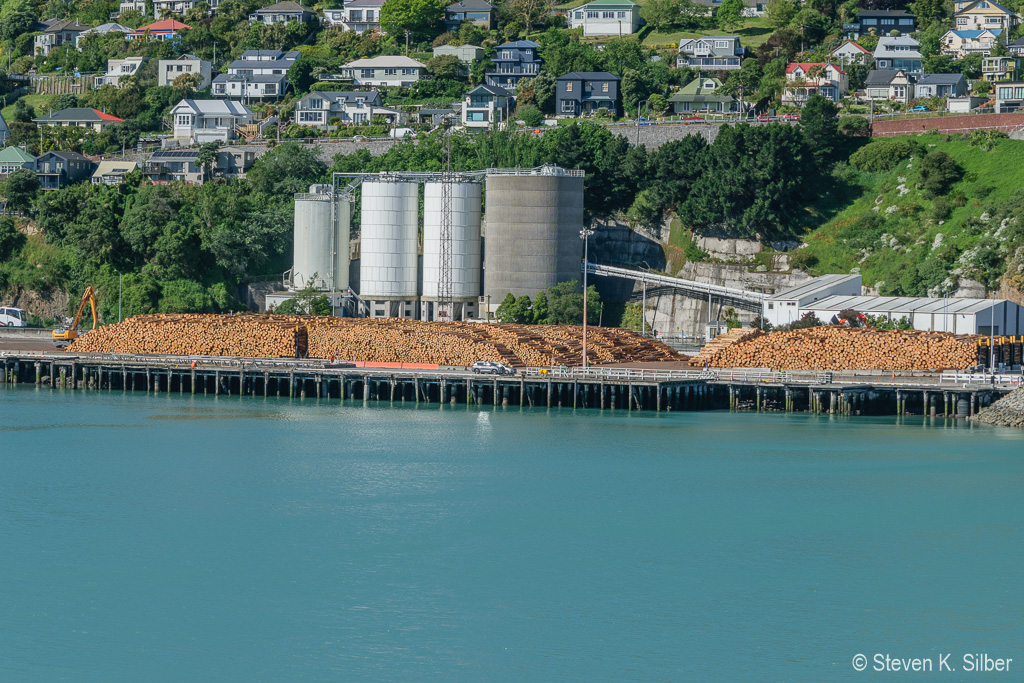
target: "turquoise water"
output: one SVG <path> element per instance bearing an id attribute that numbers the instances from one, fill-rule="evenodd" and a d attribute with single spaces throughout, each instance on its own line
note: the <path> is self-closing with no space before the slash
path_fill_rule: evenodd
<path id="1" fill-rule="evenodd" d="M 809 680 L 863 678 L 850 667 L 853 654 L 932 657 L 939 653 L 985 652 L 1024 664 L 1021 633 L 1024 571 L 1024 432 L 949 426 L 940 421 L 715 413 L 633 414 L 594 411 L 341 406 L 336 402 L 78 393 L 22 388 L 0 390 L 0 680 L 210 680 Z"/>

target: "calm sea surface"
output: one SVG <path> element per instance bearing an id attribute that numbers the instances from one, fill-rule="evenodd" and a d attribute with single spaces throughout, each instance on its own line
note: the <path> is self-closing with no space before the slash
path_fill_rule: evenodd
<path id="1" fill-rule="evenodd" d="M 818 680 L 878 678 L 852 669 L 853 655 L 933 658 L 948 652 L 959 669 L 963 652 L 1015 658 L 1009 680 L 1024 677 L 1024 432 L 911 420 L 713 413 L 637 414 L 595 411 L 341 406 L 336 402 L 77 393 L 21 387 L 0 390 L 0 677 L 6 681 L 564 680 Z"/>

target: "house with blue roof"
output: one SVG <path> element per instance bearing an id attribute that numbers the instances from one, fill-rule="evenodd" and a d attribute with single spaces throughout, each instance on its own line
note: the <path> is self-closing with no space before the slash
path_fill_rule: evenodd
<path id="1" fill-rule="evenodd" d="M 512 91 L 521 80 L 535 78 L 539 72 L 542 62 L 539 52 L 540 44 L 527 40 L 519 40 L 500 45 L 494 48 L 494 53 L 491 59 L 494 64 L 494 70 L 485 73 L 486 84 L 503 88 Z"/>
<path id="2" fill-rule="evenodd" d="M 970 30 L 951 30 L 946 32 L 940 42 L 940 49 L 941 53 L 958 59 L 962 59 L 969 54 L 981 54 L 985 56 L 989 56 L 998 43 L 997 39 L 1003 33 L 1002 29 L 974 29 Z"/>

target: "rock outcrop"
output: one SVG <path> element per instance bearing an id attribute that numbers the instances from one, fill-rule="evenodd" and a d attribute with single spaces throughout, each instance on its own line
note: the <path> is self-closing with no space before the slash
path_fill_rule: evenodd
<path id="1" fill-rule="evenodd" d="M 975 422 L 996 426 L 1024 428 L 1024 388 L 1019 388 L 981 411 L 972 418 Z"/>

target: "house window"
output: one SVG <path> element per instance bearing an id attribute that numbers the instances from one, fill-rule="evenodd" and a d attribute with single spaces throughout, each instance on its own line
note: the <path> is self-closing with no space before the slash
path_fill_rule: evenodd
<path id="1" fill-rule="evenodd" d="M 320 112 L 310 111 L 299 111 L 299 122 L 320 122 Z"/>
<path id="2" fill-rule="evenodd" d="M 357 22 L 362 21 L 363 16 L 363 12 L 360 10 L 350 10 L 350 21 Z"/>
<path id="3" fill-rule="evenodd" d="M 384 75 L 387 76 L 393 76 L 397 75 L 397 69 L 395 68 L 385 68 L 384 71 Z M 404 74 L 404 69 L 403 72 Z"/>
<path id="4" fill-rule="evenodd" d="M 609 91 L 609 83 L 605 82 L 604 82 L 601 89 L 603 93 L 608 93 Z"/>
<path id="5" fill-rule="evenodd" d="M 587 13 L 587 17 L 588 19 L 593 18 L 598 18 L 599 16 L 599 12 L 597 11 L 589 11 L 588 9 Z"/>
<path id="6" fill-rule="evenodd" d="M 561 101 L 561 113 L 575 113 L 575 101 L 566 99 Z"/>
<path id="7" fill-rule="evenodd" d="M 306 109 L 319 109 L 323 108 L 323 100 L 319 98 L 314 98 L 307 101 L 304 107 Z"/>
<path id="8" fill-rule="evenodd" d="M 417 71 L 413 68 L 403 68 L 401 71 L 403 76 L 404 75 L 415 75 Z"/>
<path id="9" fill-rule="evenodd" d="M 605 11 L 603 12 L 602 13 L 602 18 L 607 19 L 612 19 L 616 16 L 614 11 Z"/>
<path id="10" fill-rule="evenodd" d="M 374 17 L 374 11 L 372 10 L 366 10 L 365 14 L 367 22 L 371 22 L 375 20 Z"/>
<path id="11" fill-rule="evenodd" d="M 958 17 L 957 20 L 957 24 L 960 25 L 967 25 L 968 21 L 966 17 Z"/>
<path id="12" fill-rule="evenodd" d="M 578 19 L 582 19 L 583 17 L 583 13 L 582 11 L 579 11 L 575 12 L 575 18 Z"/>
<path id="13" fill-rule="evenodd" d="M 472 112 L 469 112 L 467 116 L 467 121 L 478 122 L 485 122 L 488 120 L 487 116 L 487 112 L 481 111 L 476 111 Z"/>
<path id="14" fill-rule="evenodd" d="M 890 18 L 883 18 L 881 21 L 881 25 L 886 26 L 890 26 L 895 25 L 895 20 Z"/>
<path id="15" fill-rule="evenodd" d="M 728 48 L 729 44 L 728 45 L 728 41 L 716 41 L 715 43 L 715 47 L 718 48 Z"/>
<path id="16" fill-rule="evenodd" d="M 191 116 L 186 114 L 184 115 L 178 115 L 176 118 L 176 125 L 182 127 L 187 127 L 191 125 Z"/>
<path id="17" fill-rule="evenodd" d="M 624 11 L 618 11 L 617 13 L 617 17 L 621 19 L 626 18 L 626 12 Z"/>
<path id="18" fill-rule="evenodd" d="M 574 85 L 571 81 L 566 83 L 566 92 L 573 92 L 573 85 Z"/>
<path id="19" fill-rule="evenodd" d="M 508 50 L 503 50 L 501 54 L 501 58 L 504 59 L 512 59 L 513 56 L 512 51 Z"/>
<path id="20" fill-rule="evenodd" d="M 360 77 L 366 79 L 373 78 L 375 74 L 373 69 L 360 69 Z"/>
<path id="21" fill-rule="evenodd" d="M 872 26 L 876 25 L 876 19 L 870 18 L 865 18 L 861 20 L 861 24 L 865 26 Z"/>

